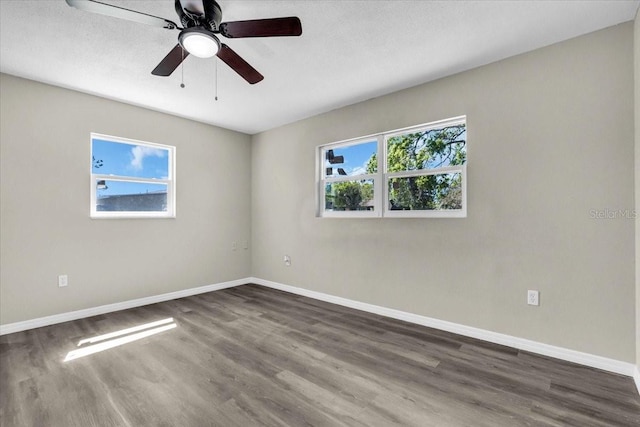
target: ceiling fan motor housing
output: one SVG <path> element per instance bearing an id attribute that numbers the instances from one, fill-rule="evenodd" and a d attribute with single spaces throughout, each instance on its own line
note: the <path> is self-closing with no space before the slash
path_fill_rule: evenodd
<path id="1" fill-rule="evenodd" d="M 212 31 L 217 31 L 222 20 L 222 11 L 220 5 L 214 0 L 203 0 L 203 4 L 205 8 L 205 16 L 207 17 L 209 26 Z"/>
<path id="2" fill-rule="evenodd" d="M 184 28 L 199 27 L 203 27 L 215 32 L 218 31 L 222 18 L 222 11 L 220 5 L 214 0 L 175 0 L 175 8 L 177 13 Z"/>

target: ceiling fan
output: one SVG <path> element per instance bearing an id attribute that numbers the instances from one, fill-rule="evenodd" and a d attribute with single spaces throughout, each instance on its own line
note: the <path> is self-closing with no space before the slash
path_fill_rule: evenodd
<path id="1" fill-rule="evenodd" d="M 172 30 L 181 30 L 178 36 L 178 43 L 154 69 L 151 74 L 159 76 L 170 76 L 189 54 L 203 58 L 216 56 L 251 84 L 259 83 L 264 77 L 226 44 L 220 42 L 218 34 L 228 38 L 270 37 L 279 36 L 299 36 L 303 33 L 299 17 L 286 17 L 228 22 L 222 22 L 222 11 L 220 5 L 214 0 L 175 0 L 175 8 L 182 27 L 170 20 L 140 12 L 92 0 L 66 0 L 68 5 L 84 11 L 105 15 Z"/>

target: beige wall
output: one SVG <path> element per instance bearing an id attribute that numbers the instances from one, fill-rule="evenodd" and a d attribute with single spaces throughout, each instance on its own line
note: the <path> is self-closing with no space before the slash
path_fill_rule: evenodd
<path id="1" fill-rule="evenodd" d="M 0 322 L 4 324 L 250 276 L 250 250 L 231 251 L 231 242 L 250 239 L 250 136 L 79 93 L 1 74 L 0 79 L 1 237 Z M 93 132 L 173 145 L 177 146 L 177 218 L 161 220 L 90 220 L 89 215 L 89 189 L 90 153 L 89 134 Z M 69 275 L 69 287 L 57 288 L 57 274 Z"/>
<path id="2" fill-rule="evenodd" d="M 593 220 L 591 210 L 634 209 L 634 153 L 633 94 L 633 24 L 627 23 L 421 86 L 344 108 L 253 136 L 252 151 L 252 274 L 257 277 L 368 303 L 384 306 L 629 362 L 635 360 L 634 331 L 634 220 L 626 218 Z M 468 115 L 468 219 L 321 219 L 315 217 L 315 147 L 320 144 L 455 116 Z M 525 305 L 527 288 L 541 291 L 541 307 Z M 283 254 L 290 254 L 293 264 L 287 268 L 282 261 Z"/>
<path id="3" fill-rule="evenodd" d="M 635 243 L 636 286 L 636 322 L 635 326 L 636 332 L 636 364 L 640 371 L 640 9 L 638 9 L 634 23 L 634 56 L 635 62 L 634 66 L 635 74 L 635 154 L 635 207 L 637 216 L 635 234 L 636 238 Z"/>

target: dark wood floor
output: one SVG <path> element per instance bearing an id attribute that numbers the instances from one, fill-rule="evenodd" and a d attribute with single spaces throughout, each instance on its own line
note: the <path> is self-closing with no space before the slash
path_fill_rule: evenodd
<path id="1" fill-rule="evenodd" d="M 492 426 L 640 426 L 640 399 L 630 378 L 604 372 L 500 346 L 253 285 L 239 287 L 42 328 L 0 337 L 0 426 L 226 426 Z M 63 361 L 70 351 L 89 347 L 80 340 L 171 317 L 175 320 L 176 328 L 75 360 Z"/>

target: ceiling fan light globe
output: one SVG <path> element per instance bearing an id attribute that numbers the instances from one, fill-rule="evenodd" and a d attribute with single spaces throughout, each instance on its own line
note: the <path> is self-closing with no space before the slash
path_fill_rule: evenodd
<path id="1" fill-rule="evenodd" d="M 220 48 L 220 42 L 214 35 L 204 30 L 197 28 L 190 28 L 182 31 L 179 36 L 180 45 L 190 54 L 202 58 L 209 58 L 215 56 L 218 52 Z"/>

